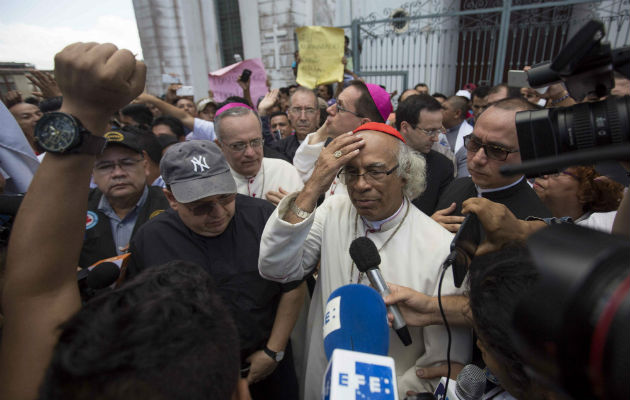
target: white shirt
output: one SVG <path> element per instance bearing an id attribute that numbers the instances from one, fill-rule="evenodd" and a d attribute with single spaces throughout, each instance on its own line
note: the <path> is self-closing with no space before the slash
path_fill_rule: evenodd
<path id="1" fill-rule="evenodd" d="M 613 224 L 617 213 L 617 211 L 612 211 L 610 212 L 599 212 L 587 213 L 575 220 L 575 224 L 587 227 L 595 230 L 602 231 L 607 233 L 611 233 Z"/>
<path id="2" fill-rule="evenodd" d="M 303 184 L 294 166 L 284 160 L 272 158 L 264 158 L 257 176 L 247 177 L 239 174 L 231 169 L 232 174 L 236 182 L 238 193 L 252 197 L 265 199 L 266 193 L 270 191 L 277 191 L 280 187 L 284 190 L 290 193 L 301 190 L 303 186 Z"/>
<path id="3" fill-rule="evenodd" d="M 207 140 L 214 141 L 216 138 L 216 134 L 214 128 L 214 123 L 212 122 L 197 118 L 194 118 L 194 122 L 193 131 L 186 136 L 186 140 Z"/>
<path id="4" fill-rule="evenodd" d="M 26 192 L 35 173 L 40 163 L 34 152 L 30 146 L 16 120 L 4 104 L 0 102 L 0 146 L 0 172 L 6 181 L 6 185 L 4 189 L 4 194 L 16 194 Z"/>
<path id="5" fill-rule="evenodd" d="M 305 400 L 320 399 L 323 373 L 327 363 L 324 351 L 322 334 L 324 310 L 329 295 L 340 286 L 357 282 L 359 274 L 349 254 L 350 243 L 357 237 L 366 235 L 376 244 L 382 260 L 380 268 L 385 281 L 403 285 L 431 296 L 437 295 L 440 267 L 449 253 L 449 248 L 453 235 L 417 209 L 408 200 L 394 218 L 383 223 L 379 231 L 367 233 L 365 225 L 357 213 L 348 196 L 331 196 L 306 219 L 298 224 L 291 224 L 282 220 L 288 209 L 291 201 L 297 193 L 284 198 L 267 222 L 261 240 L 259 260 L 259 271 L 264 278 L 280 282 L 287 282 L 301 279 L 312 271 L 321 258 L 321 266 L 310 306 L 307 324 L 305 380 Z M 408 347 L 403 346 L 394 331 L 390 330 L 389 355 L 395 358 L 399 397 L 404 398 L 407 390 L 433 392 L 438 380 L 421 380 L 415 375 L 416 366 L 431 366 L 440 364 L 445 360 L 447 337 L 443 326 L 431 326 L 423 328 L 409 328 L 413 343 Z M 451 327 L 453 334 L 451 353 L 452 360 L 465 364 L 470 360 L 472 347 L 470 328 Z M 463 289 L 455 289 L 451 272 L 447 271 L 443 284 L 443 296 L 461 293 Z M 370 284 L 364 276 L 360 283 Z M 383 247 L 385 242 L 395 233 L 394 237 Z"/>

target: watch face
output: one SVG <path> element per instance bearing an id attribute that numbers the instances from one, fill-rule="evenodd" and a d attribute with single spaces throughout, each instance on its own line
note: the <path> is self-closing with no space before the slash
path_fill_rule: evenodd
<path id="1" fill-rule="evenodd" d="M 38 121 L 35 130 L 35 137 L 39 146 L 44 150 L 57 153 L 66 151 L 72 148 L 78 144 L 80 138 L 78 126 L 72 117 L 66 114 L 57 112 L 46 114 Z"/>

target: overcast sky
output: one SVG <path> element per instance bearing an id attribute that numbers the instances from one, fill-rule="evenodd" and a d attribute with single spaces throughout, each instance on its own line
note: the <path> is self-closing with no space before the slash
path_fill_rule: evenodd
<path id="1" fill-rule="evenodd" d="M 142 58 L 142 52 L 133 9 L 132 0 L 0 0 L 0 62 L 26 62 L 34 64 L 39 69 L 53 69 L 54 64 L 53 59 L 55 54 L 69 44 L 79 41 L 111 42 L 122 48 L 127 48 Z"/>

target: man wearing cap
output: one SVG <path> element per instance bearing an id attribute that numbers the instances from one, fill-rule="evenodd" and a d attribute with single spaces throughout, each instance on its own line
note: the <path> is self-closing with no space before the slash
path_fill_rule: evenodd
<path id="1" fill-rule="evenodd" d="M 456 177 L 462 177 L 469 176 L 466 164 L 466 151 L 463 147 L 464 137 L 472 132 L 473 128 L 466 120 L 467 114 L 469 108 L 467 98 L 460 96 L 451 96 L 442 104 L 443 124 L 447 130 L 446 137 L 453 153 L 455 157 L 457 172 Z"/>
<path id="2" fill-rule="evenodd" d="M 259 269 L 263 277 L 280 282 L 298 281 L 312 273 L 320 261 L 319 273 L 309 310 L 306 347 L 305 400 L 320 399 L 322 380 L 327 362 L 323 348 L 322 327 L 328 296 L 338 287 L 352 283 L 369 284 L 369 280 L 357 270 L 349 254 L 350 243 L 357 238 L 365 235 L 374 242 L 381 256 L 381 271 L 386 282 L 410 284 L 419 292 L 437 294 L 440 266 L 448 254 L 452 235 L 412 205 L 409 201 L 421 193 L 425 185 L 425 163 L 423 157 L 409 149 L 400 133 L 390 126 L 380 123 L 367 123 L 348 133 L 341 134 L 321 151 L 313 172 L 302 191 L 285 197 L 267 223 L 261 239 Z M 420 379 L 416 374 L 416 366 L 433 366 L 445 362 L 446 334 L 442 326 L 428 326 L 423 328 L 409 328 L 413 342 L 405 348 L 394 332 L 390 331 L 389 354 L 396 362 L 399 398 L 403 398 L 408 390 L 433 391 L 436 382 Z M 454 337 L 450 359 L 465 364 L 470 358 L 471 340 L 469 331 L 452 327 Z M 317 199 L 326 192 L 337 175 L 347 184 L 348 196 L 330 196 L 316 209 Z M 444 279 L 442 295 L 457 293 L 451 279 Z"/>
<path id="3" fill-rule="evenodd" d="M 348 132 L 367 122 L 376 122 L 385 123 L 393 109 L 389 95 L 384 89 L 377 85 L 356 80 L 351 82 L 339 95 L 336 103 L 327 108 L 328 117 L 325 123 L 315 132 L 309 134 L 299 147 L 294 156 L 293 163 L 298 171 L 302 180 L 306 182 L 312 174 L 317 158 L 324 147 L 326 139 L 337 137 L 343 133 Z M 337 178 L 332 183 L 330 189 L 326 192 L 326 196 L 345 192 L 345 188 Z"/>
<path id="4" fill-rule="evenodd" d="M 237 186 L 237 192 L 249 196 L 269 200 L 275 205 L 287 194 L 301 189 L 303 184 L 294 166 L 284 160 L 263 157 L 263 144 L 262 125 L 259 117 L 249 106 L 243 103 L 223 103 L 215 115 L 215 127 L 217 135 L 216 143 L 220 148 L 229 165 Z"/>
<path id="5" fill-rule="evenodd" d="M 122 254 L 127 250 L 130 240 L 142 224 L 169 207 L 168 202 L 160 187 L 147 186 L 145 168 L 146 160 L 143 156 L 142 148 L 137 137 L 127 127 L 104 134 L 107 141 L 105 150 L 96 159 L 93 170 L 93 181 L 98 186 L 89 193 L 85 237 L 78 266 L 85 268 L 100 260 Z"/>
<path id="6" fill-rule="evenodd" d="M 268 202 L 236 193 L 236 185 L 226 161 L 217 147 L 209 141 L 190 141 L 175 144 L 167 150 L 161 162 L 161 173 L 168 187 L 163 191 L 172 207 L 145 225 L 134 238 L 131 245 L 131 258 L 127 271 L 131 278 L 141 271 L 174 260 L 182 260 L 196 263 L 206 269 L 216 282 L 220 295 L 232 312 L 239 332 L 242 364 L 251 364 L 247 379 L 254 399 L 297 398 L 297 385 L 288 338 L 303 301 L 304 285 L 298 281 L 286 284 L 275 283 L 261 278 L 257 270 L 258 249 L 263 228 L 274 207 Z"/>

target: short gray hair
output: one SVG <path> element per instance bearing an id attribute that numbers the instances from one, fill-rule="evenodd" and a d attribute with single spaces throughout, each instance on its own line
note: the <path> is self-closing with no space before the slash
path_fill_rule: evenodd
<path id="1" fill-rule="evenodd" d="M 221 126 L 221 122 L 224 118 L 231 117 L 237 117 L 244 116 L 251 113 L 255 116 L 259 123 L 262 133 L 262 122 L 260 118 L 256 112 L 248 108 L 244 107 L 237 106 L 226 110 L 221 112 L 218 116 L 215 116 L 214 123 L 214 129 L 218 140 L 222 142 Z"/>
<path id="2" fill-rule="evenodd" d="M 426 187 L 426 162 L 425 158 L 422 154 L 412 150 L 408 145 L 401 141 L 399 141 L 397 159 L 399 166 L 396 174 L 407 181 L 403 189 L 404 194 L 410 201 L 421 195 L 424 191 Z"/>

